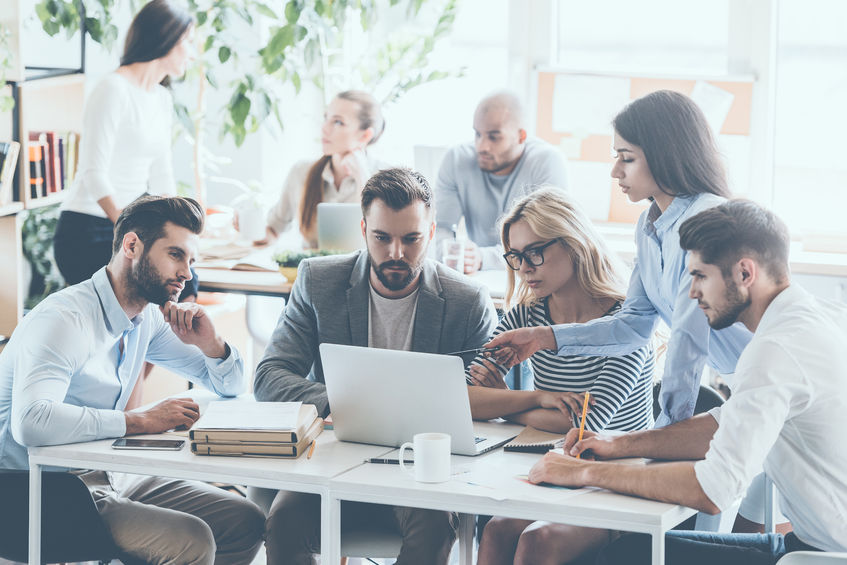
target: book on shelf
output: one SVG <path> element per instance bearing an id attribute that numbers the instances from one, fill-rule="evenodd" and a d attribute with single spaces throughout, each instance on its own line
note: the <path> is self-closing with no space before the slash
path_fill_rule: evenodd
<path id="1" fill-rule="evenodd" d="M 323 430 L 323 420 L 319 417 L 315 417 L 311 423 L 298 437 L 296 442 L 266 441 L 243 441 L 226 443 L 195 441 L 191 441 L 191 452 L 197 455 L 214 455 L 260 457 L 288 457 L 295 458 L 307 451 L 311 444 Z"/>
<path id="2" fill-rule="evenodd" d="M 50 193 L 55 192 L 55 170 L 50 148 L 46 132 L 30 132 L 29 136 L 30 146 L 40 146 L 41 175 L 43 182 L 39 196 L 45 196 Z"/>
<path id="3" fill-rule="evenodd" d="M 29 175 L 30 184 L 29 191 L 29 197 L 33 199 L 40 197 L 44 192 L 44 185 L 43 168 L 44 164 L 43 153 L 43 148 L 41 144 L 33 143 L 28 144 L 28 157 L 30 170 Z"/>
<path id="4" fill-rule="evenodd" d="M 8 142 L 0 142 L 0 206 L 8 204 L 12 202 L 14 198 L 14 193 L 13 189 L 15 173 L 19 155 L 20 146 L 19 142 L 12 141 Z"/>
<path id="5" fill-rule="evenodd" d="M 189 432 L 190 439 L 196 442 L 230 444 L 244 442 L 268 443 L 272 442 L 293 444 L 299 442 L 318 417 L 315 405 L 296 402 L 246 402 L 218 401 L 211 402 Z"/>
<path id="6" fill-rule="evenodd" d="M 556 448 L 561 448 L 564 442 L 564 435 L 559 433 L 553 433 L 540 430 L 527 425 L 518 435 L 504 446 L 504 451 L 543 453 Z"/>
<path id="7" fill-rule="evenodd" d="M 65 165 L 65 181 L 64 186 L 69 187 L 74 179 L 78 168 L 78 160 L 79 150 L 80 134 L 69 130 L 64 137 Z"/>

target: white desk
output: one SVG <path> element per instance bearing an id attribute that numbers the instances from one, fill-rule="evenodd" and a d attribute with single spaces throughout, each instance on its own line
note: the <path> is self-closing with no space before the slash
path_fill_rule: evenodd
<path id="1" fill-rule="evenodd" d="M 321 554 L 327 555 L 335 533 L 328 530 L 331 516 L 328 493 L 329 483 L 332 478 L 361 464 L 365 458 L 380 457 L 392 449 L 387 447 L 339 442 L 332 431 L 324 431 L 318 438 L 313 458 L 291 459 L 222 457 L 197 456 L 191 453 L 187 443 L 180 452 L 115 450 L 110 447 L 113 439 L 92 442 L 33 448 L 29 448 L 30 471 L 29 532 L 29 563 L 41 565 L 41 466 L 49 466 L 99 470 L 170 477 L 181 479 L 228 483 L 320 494 L 322 502 L 321 523 Z"/>
<path id="2" fill-rule="evenodd" d="M 341 533 L 341 500 L 347 500 L 453 511 L 465 514 L 486 514 L 652 534 L 653 565 L 664 564 L 664 533 L 695 513 L 694 509 L 625 496 L 597 489 L 564 489 L 532 485 L 514 478 L 527 473 L 540 454 L 508 453 L 499 450 L 477 457 L 453 456 L 453 478 L 449 482 L 438 484 L 417 483 L 396 465 L 362 464 L 366 458 L 396 455 L 396 451 L 385 447 L 339 442 L 331 431 L 325 431 L 319 438 L 312 460 L 301 457 L 295 460 L 251 458 L 205 457 L 191 454 L 186 444 L 181 452 L 112 450 L 110 446 L 113 440 L 35 448 L 30 448 L 30 516 L 29 549 L 30 563 L 40 564 L 41 535 L 41 466 L 54 466 L 164 476 L 182 479 L 230 483 L 319 494 L 321 498 L 321 545 L 322 563 L 338 563 L 340 559 Z M 460 540 L 472 538 L 472 521 L 466 518 L 461 523 Z M 461 545 L 463 564 L 471 564 L 472 544 Z"/>
<path id="3" fill-rule="evenodd" d="M 657 565 L 664 563 L 664 533 L 697 512 L 690 508 L 621 495 L 598 489 L 566 489 L 532 485 L 518 479 L 515 475 L 526 475 L 532 465 L 540 458 L 540 454 L 510 453 L 498 450 L 491 453 L 476 457 L 453 456 L 453 478 L 449 482 L 437 484 L 418 484 L 396 465 L 364 464 L 342 474 L 332 480 L 330 486 L 331 531 L 336 536 L 340 526 L 340 502 L 348 500 L 454 511 L 471 514 L 485 514 L 652 534 L 652 564 Z M 329 563 L 337 563 L 339 544 L 336 537 L 330 549 Z M 471 563 L 470 547 L 464 546 L 462 563 Z M 396 457 L 396 451 L 386 457 Z"/>

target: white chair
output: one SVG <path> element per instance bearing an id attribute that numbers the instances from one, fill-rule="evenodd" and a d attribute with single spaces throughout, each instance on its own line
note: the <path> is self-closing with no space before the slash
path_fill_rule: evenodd
<path id="1" fill-rule="evenodd" d="M 245 311 L 247 327 L 251 339 L 249 345 L 245 365 L 254 372 L 263 355 L 285 305 L 285 299 L 281 298 L 256 295 L 247 295 Z"/>
<path id="2" fill-rule="evenodd" d="M 787 554 L 778 561 L 776 565 L 847 565 L 847 553 L 822 552 L 806 551 L 799 551 Z"/>

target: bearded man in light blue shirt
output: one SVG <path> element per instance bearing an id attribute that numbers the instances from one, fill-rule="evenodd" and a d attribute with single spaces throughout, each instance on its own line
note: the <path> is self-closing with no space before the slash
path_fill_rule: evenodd
<path id="1" fill-rule="evenodd" d="M 145 361 L 165 367 L 223 396 L 235 396 L 245 389 L 243 363 L 237 351 L 222 340 L 203 308 L 195 303 L 175 303 L 180 292 L 191 277 L 190 266 L 195 260 L 205 215 L 197 202 L 184 198 L 142 197 L 125 208 L 116 222 L 112 261 L 88 280 L 48 297 L 22 320 L 0 357 L 0 469 L 28 469 L 27 447 L 72 443 L 144 433 L 160 433 L 176 427 L 190 427 L 200 414 L 197 404 L 187 399 L 169 399 L 143 412 L 123 411 Z M 85 472 L 80 475 L 94 495 L 97 507 L 118 547 L 131 559 L 152 563 L 249 563 L 261 544 L 264 515 L 252 502 L 205 484 L 152 477 L 137 479 L 117 489 L 105 472 Z"/>

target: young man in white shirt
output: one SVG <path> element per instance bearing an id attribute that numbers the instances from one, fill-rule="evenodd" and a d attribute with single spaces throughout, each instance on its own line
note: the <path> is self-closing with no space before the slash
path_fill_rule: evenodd
<path id="1" fill-rule="evenodd" d="M 788 534 L 722 534 L 676 531 L 667 534 L 666 563 L 774 564 L 785 553 L 798 550 L 847 551 L 847 444 L 841 435 L 847 423 L 847 306 L 820 300 L 790 282 L 788 262 L 788 229 L 774 214 L 748 201 L 732 201 L 691 217 L 680 228 L 680 244 L 691 253 L 688 266 L 693 278 L 690 292 L 716 330 L 740 321 L 755 334 L 738 361 L 732 398 L 722 407 L 667 427 L 610 438 L 589 433 L 580 443 L 572 433 L 565 442 L 565 455 L 550 453 L 531 469 L 530 481 L 571 486 L 599 486 L 619 492 L 684 505 L 714 514 L 738 500 L 762 466 L 781 494 L 781 507 L 795 530 Z M 650 541 L 646 535 L 625 535 L 601 552 L 598 563 L 649 563 Z M 573 458 L 583 452 L 598 459 L 646 457 L 673 461 L 640 467 Z"/>
<path id="2" fill-rule="evenodd" d="M 63 444 L 146 433 L 160 433 L 179 426 L 190 427 L 200 414 L 197 404 L 189 399 L 168 399 L 142 412 L 126 412 L 126 405 L 145 361 L 155 362 L 222 396 L 234 396 L 244 391 L 246 383 L 240 356 L 217 332 L 200 305 L 174 302 L 190 277 L 204 218 L 202 208 L 192 199 L 147 196 L 126 206 L 117 220 L 111 261 L 90 278 L 46 298 L 21 321 L 0 357 L 0 469 L 28 469 L 27 447 Z M 265 516 L 254 503 L 205 483 L 140 476 L 118 486 L 108 472 L 88 471 L 79 474 L 92 493 L 99 512 L 125 562 L 204 564 L 249 563 L 260 548 Z"/>

